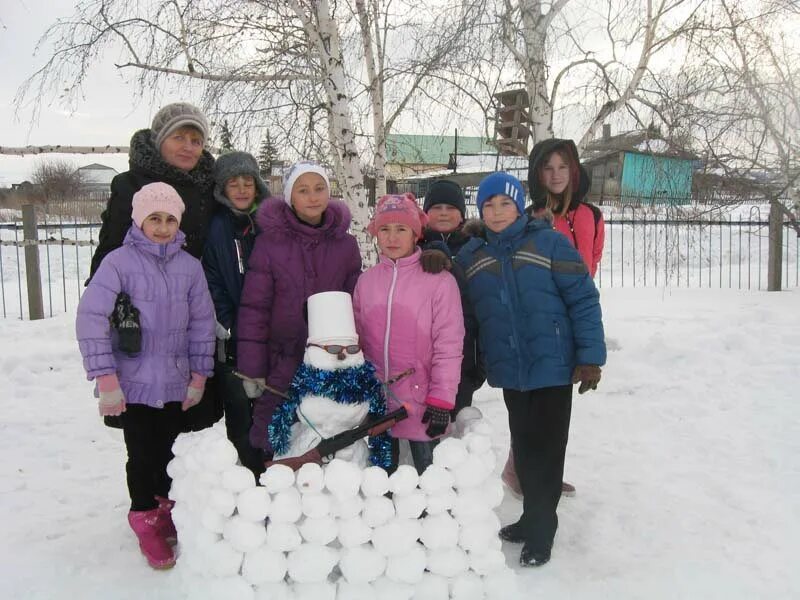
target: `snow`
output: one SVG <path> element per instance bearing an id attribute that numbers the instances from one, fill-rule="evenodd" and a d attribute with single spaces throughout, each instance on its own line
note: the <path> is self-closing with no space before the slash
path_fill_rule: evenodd
<path id="1" fill-rule="evenodd" d="M 518 574 L 519 597 L 624 598 L 788 598 L 800 596 L 800 576 L 796 568 L 797 541 L 800 537 L 800 411 L 797 401 L 797 349 L 800 345 L 799 291 L 772 293 L 739 290 L 618 288 L 601 290 L 610 354 L 598 391 L 575 397 L 565 477 L 579 490 L 574 498 L 562 498 L 552 561 L 540 569 L 518 568 L 519 545 L 502 544 L 502 554 L 490 546 L 466 557 L 473 569 L 494 568 L 500 558 Z M 68 598 L 97 599 L 180 598 L 182 567 L 159 573 L 148 568 L 126 523 L 128 501 L 124 478 L 125 451 L 120 431 L 103 428 L 74 340 L 74 313 L 39 321 L 0 320 L 0 370 L 4 375 L 0 401 L 5 408 L 0 446 L 4 459 L 0 479 L 3 504 L 0 597 L 35 599 Z M 208 549 L 202 565 L 221 574 L 235 572 L 241 563 L 246 578 L 282 579 L 288 564 L 277 564 L 269 533 L 282 543 L 281 552 L 299 549 L 302 540 L 294 523 L 278 523 L 268 528 L 266 547 L 242 554 L 218 534 L 197 535 L 180 543 Z M 371 588 L 339 586 L 353 597 L 411 598 L 416 586 L 418 597 L 442 597 L 441 581 L 429 574 L 418 583 L 401 584 L 379 579 Z M 492 449 L 503 459 L 508 447 L 506 414 L 500 391 L 485 387 L 476 395 L 476 405 L 493 425 Z M 259 585 L 255 598 L 329 597 L 330 589 L 310 582 L 287 596 L 281 588 Z M 386 572 L 408 574 L 413 559 L 426 563 L 425 549 L 418 543 L 405 554 L 387 558 Z M 486 514 L 506 524 L 517 518 L 521 503 L 506 492 L 500 507 Z M 486 598 L 508 598 L 508 574 L 503 570 L 486 577 Z M 253 597 L 246 580 L 239 576 L 225 580 L 230 597 Z M 460 543 L 479 546 L 482 530 L 473 517 L 474 530 L 460 523 Z M 449 579 L 451 597 L 471 598 L 466 574 Z M 192 497 L 209 483 L 203 479 L 184 491 Z M 231 506 L 219 496 L 220 509 Z M 441 563 L 451 569 L 456 558 Z"/>

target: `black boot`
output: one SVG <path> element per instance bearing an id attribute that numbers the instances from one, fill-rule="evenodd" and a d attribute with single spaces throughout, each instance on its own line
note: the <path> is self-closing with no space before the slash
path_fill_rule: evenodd
<path id="1" fill-rule="evenodd" d="M 499 530 L 498 535 L 502 540 L 512 543 L 522 543 L 526 540 L 522 529 L 522 525 L 518 522 L 515 523 L 511 524 L 504 527 Z"/>
<path id="2" fill-rule="evenodd" d="M 522 549 L 520 557 L 520 565 L 527 567 L 535 567 L 542 566 L 550 560 L 551 553 L 550 549 L 540 550 L 535 550 L 530 544 L 525 543 Z"/>

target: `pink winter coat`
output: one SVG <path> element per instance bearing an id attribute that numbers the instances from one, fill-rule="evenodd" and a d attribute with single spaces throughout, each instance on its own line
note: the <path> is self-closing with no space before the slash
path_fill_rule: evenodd
<path id="1" fill-rule="evenodd" d="M 388 386 L 392 393 L 387 394 L 387 410 L 395 410 L 403 402 L 409 413 L 409 418 L 395 425 L 390 432 L 393 437 L 419 441 L 429 441 L 421 418 L 428 404 L 449 410 L 453 407 L 460 378 L 464 333 L 463 317 L 458 286 L 450 272 L 431 274 L 423 272 L 420 262 L 421 250 L 395 262 L 382 256 L 379 263 L 362 274 L 355 287 L 353 302 L 357 330 L 366 359 L 373 363 L 382 382 L 413 370 Z"/>
<path id="2" fill-rule="evenodd" d="M 604 242 L 604 221 L 601 215 L 595 223 L 595 217 L 591 208 L 581 201 L 577 207 L 568 211 L 565 218 L 554 214 L 553 224 L 555 229 L 563 233 L 578 251 L 593 278 L 595 275 L 602 256 Z"/>

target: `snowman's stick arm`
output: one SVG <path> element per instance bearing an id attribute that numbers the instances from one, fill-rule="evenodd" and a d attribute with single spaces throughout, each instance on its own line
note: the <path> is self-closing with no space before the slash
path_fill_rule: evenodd
<path id="1" fill-rule="evenodd" d="M 277 464 L 289 466 L 295 471 L 307 463 L 315 463 L 320 464 L 332 458 L 336 452 L 351 445 L 357 441 L 367 436 L 375 436 L 385 432 L 397 423 L 408 417 L 406 409 L 402 407 L 376 419 L 368 420 L 354 428 L 324 439 L 315 447 L 302 455 L 295 457 L 289 457 L 272 461 L 267 461 L 264 466 L 268 467 Z"/>

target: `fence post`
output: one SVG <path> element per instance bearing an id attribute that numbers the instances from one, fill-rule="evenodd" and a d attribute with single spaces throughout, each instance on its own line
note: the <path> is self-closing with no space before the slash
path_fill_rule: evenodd
<path id="1" fill-rule="evenodd" d="M 770 204 L 768 235 L 769 242 L 768 255 L 768 291 L 781 291 L 782 285 L 782 255 L 783 213 L 778 205 L 777 201 L 773 200 Z"/>
<path id="2" fill-rule="evenodd" d="M 26 243 L 24 250 L 25 260 L 27 290 L 29 309 L 29 319 L 34 320 L 43 319 L 44 315 L 38 245 L 38 234 L 35 210 L 33 205 L 28 204 L 22 207 L 23 223 L 23 236 Z"/>

